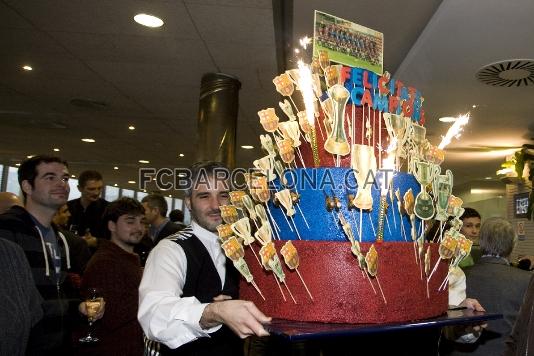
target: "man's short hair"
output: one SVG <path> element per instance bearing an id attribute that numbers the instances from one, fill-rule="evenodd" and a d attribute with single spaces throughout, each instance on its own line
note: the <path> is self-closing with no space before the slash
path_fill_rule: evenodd
<path id="1" fill-rule="evenodd" d="M 481 215 L 479 214 L 477 210 L 474 209 L 469 207 L 465 207 L 464 210 L 465 208 L 464 212 L 460 218 L 463 222 L 464 219 L 475 217 L 481 219 Z"/>
<path id="2" fill-rule="evenodd" d="M 37 155 L 30 158 L 25 159 L 21 164 L 18 170 L 18 181 L 22 191 L 25 202 L 26 198 L 26 194 L 22 188 L 22 182 L 26 180 L 33 188 L 34 186 L 35 179 L 37 176 L 37 166 L 43 163 L 59 163 L 64 165 L 68 168 L 67 162 L 59 157 L 55 156 L 45 155 Z"/>
<path id="3" fill-rule="evenodd" d="M 98 181 L 103 181 L 103 179 L 102 175 L 98 171 L 92 170 L 88 170 L 84 171 L 79 175 L 78 184 L 81 188 L 85 187 L 86 183 L 91 180 Z"/>
<path id="4" fill-rule="evenodd" d="M 223 163 L 215 161 L 202 161 L 194 164 L 190 167 L 190 171 L 191 175 L 190 180 L 188 187 L 185 192 L 185 197 L 191 197 L 193 190 L 197 189 L 198 185 L 205 183 L 206 178 L 214 176 L 222 180 L 229 180 L 230 174 L 229 170 Z M 227 188 L 230 189 L 230 186 Z"/>
<path id="5" fill-rule="evenodd" d="M 482 254 L 485 255 L 490 255 L 504 257 L 509 257 L 515 245 L 517 238 L 514 228 L 508 220 L 498 217 L 493 217 L 485 220 L 480 230 L 480 237 L 479 242 Z"/>
<path id="6" fill-rule="evenodd" d="M 175 222 L 179 222 L 183 223 L 184 221 L 184 213 L 179 209 L 174 209 L 169 213 L 169 217 L 170 221 Z"/>
<path id="7" fill-rule="evenodd" d="M 122 197 L 110 203 L 106 208 L 103 214 L 103 220 L 106 225 L 110 220 L 116 223 L 120 216 L 125 215 L 144 215 L 144 209 L 141 203 L 134 199 L 129 197 Z"/>
<path id="8" fill-rule="evenodd" d="M 153 208 L 158 208 L 161 216 L 166 218 L 168 207 L 168 205 L 166 200 L 161 194 L 155 193 L 151 193 L 143 198 L 141 201 L 143 203 L 147 203 L 150 208 L 155 209 Z"/>

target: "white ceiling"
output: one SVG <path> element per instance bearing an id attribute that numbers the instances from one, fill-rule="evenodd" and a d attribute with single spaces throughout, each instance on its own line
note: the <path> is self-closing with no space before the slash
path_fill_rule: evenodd
<path id="1" fill-rule="evenodd" d="M 322 10 L 383 32 L 385 39 L 384 68 L 400 79 L 420 89 L 424 96 L 428 130 L 434 145 L 448 128 L 436 118 L 471 111 L 472 119 L 461 140 L 452 144 L 444 165 L 454 169 L 457 183 L 475 181 L 494 174 L 503 157 L 485 158 L 484 153 L 461 150 L 472 145 L 516 146 L 533 141 L 534 86 L 514 88 L 491 87 L 475 80 L 475 73 L 483 65 L 509 58 L 534 58 L 534 26 L 530 18 L 534 11 L 534 0 L 514 0 L 503 3 L 497 0 L 416 0 L 394 1 L 350 0 L 337 1 L 301 0 L 201 0 L 195 1 L 63 0 L 0 0 L 0 162 L 14 164 L 31 154 L 52 153 L 52 148 L 59 147 L 74 173 L 90 168 L 102 171 L 108 183 L 128 187 L 127 181 L 136 178 L 139 159 L 151 160 L 150 167 L 185 167 L 194 161 L 194 142 L 201 75 L 207 72 L 224 72 L 238 77 L 242 83 L 238 123 L 238 146 L 246 144 L 258 145 L 258 135 L 262 132 L 255 112 L 279 101 L 271 81 L 278 71 L 277 48 L 284 48 L 290 65 L 291 44 L 285 40 L 312 34 L 313 10 Z M 133 16 L 141 11 L 162 17 L 166 24 L 160 29 L 145 28 L 132 21 Z M 260 154 L 258 149 L 247 151 L 238 148 L 237 162 L 242 166 L 250 166 L 252 160 Z M 73 99 L 85 99 L 105 103 L 103 108 L 82 108 L 69 103 Z M 278 38 L 280 17 L 292 33 Z M 80 141 L 81 137 L 94 137 L 98 142 L 89 145 Z M 27 73 L 20 68 L 30 64 L 35 69 Z M 130 124 L 137 126 L 135 132 L 127 129 Z"/>

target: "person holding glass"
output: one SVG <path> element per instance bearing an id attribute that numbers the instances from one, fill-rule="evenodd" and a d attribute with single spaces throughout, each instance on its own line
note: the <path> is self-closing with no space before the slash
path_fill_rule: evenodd
<path id="1" fill-rule="evenodd" d="M 58 231 L 51 222 L 56 211 L 67 202 L 70 190 L 68 185 L 69 173 L 67 163 L 59 157 L 38 155 L 23 161 L 18 170 L 18 179 L 24 199 L 24 207 L 14 206 L 0 216 L 0 237 L 18 244 L 23 250 L 31 268 L 33 279 L 42 299 L 43 318 L 33 328 L 30 337 L 27 354 L 32 355 L 49 355 L 72 354 L 71 332 L 75 322 L 79 322 L 79 312 L 86 315 L 87 311 L 85 303 L 80 303 L 80 297 L 66 277 L 71 268 L 69 244 L 63 234 Z M 104 307 L 95 316 L 96 320 L 102 316 Z"/>
<path id="2" fill-rule="evenodd" d="M 138 302 L 138 289 L 141 279 L 141 266 L 139 256 L 134 253 L 134 248 L 143 238 L 145 228 L 143 220 L 144 216 L 144 208 L 139 202 L 131 198 L 124 197 L 110 203 L 105 210 L 103 217 L 111 234 L 111 241 L 102 240 L 98 249 L 90 260 L 84 273 L 81 290 L 96 289 L 93 293 L 89 293 L 87 302 L 89 306 L 98 304 L 99 298 L 103 296 L 106 301 L 106 313 L 102 320 L 95 324 L 95 335 L 98 340 L 90 349 L 92 355 L 143 355 L 143 336 L 141 328 L 137 320 Z M 95 337 L 90 333 L 90 337 L 82 340 L 86 342 L 93 342 Z"/>

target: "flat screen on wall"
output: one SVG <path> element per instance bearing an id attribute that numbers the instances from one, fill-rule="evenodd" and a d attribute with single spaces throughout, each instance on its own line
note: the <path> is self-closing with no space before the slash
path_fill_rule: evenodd
<path id="1" fill-rule="evenodd" d="M 515 218 L 527 218 L 527 214 L 528 204 L 529 192 L 524 192 L 526 193 L 519 193 L 514 195 L 514 214 Z"/>

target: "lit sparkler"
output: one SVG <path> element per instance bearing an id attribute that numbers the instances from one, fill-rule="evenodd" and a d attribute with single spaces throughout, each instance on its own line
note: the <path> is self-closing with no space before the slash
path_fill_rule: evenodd
<path id="1" fill-rule="evenodd" d="M 463 129 L 463 126 L 467 124 L 469 121 L 470 115 L 468 112 L 467 114 L 461 115 L 457 118 L 453 125 L 451 126 L 442 140 L 438 147 L 439 149 L 443 149 L 451 142 L 452 138 L 459 138 Z"/>
<path id="2" fill-rule="evenodd" d="M 319 157 L 315 126 L 315 118 L 314 111 L 315 113 L 314 102 L 313 82 L 310 67 L 303 62 L 300 59 L 298 63 L 299 73 L 299 85 L 305 106 L 307 118 L 309 123 L 311 127 L 311 141 L 314 164 L 318 168 L 320 165 L 320 161 Z"/>

